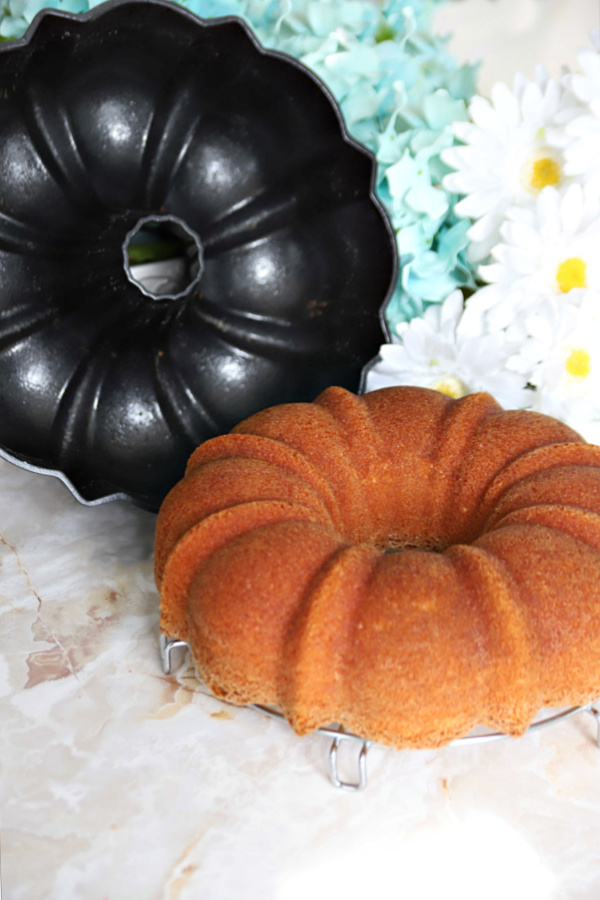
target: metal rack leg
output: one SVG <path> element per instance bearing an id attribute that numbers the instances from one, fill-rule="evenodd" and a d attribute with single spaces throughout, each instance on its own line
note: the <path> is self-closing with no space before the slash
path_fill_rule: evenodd
<path id="1" fill-rule="evenodd" d="M 596 722 L 597 729 L 596 738 L 596 742 L 598 747 L 600 748 L 600 700 L 589 705 L 586 709 L 587 712 L 592 715 Z"/>
<path id="2" fill-rule="evenodd" d="M 352 736 L 342 736 L 334 738 L 329 751 L 329 773 L 330 779 L 334 787 L 354 792 L 364 790 L 367 785 L 367 754 L 372 742 L 358 739 Z M 361 744 L 357 762 L 358 766 L 358 776 L 356 782 L 346 782 L 341 780 L 339 776 L 338 763 L 338 750 L 341 744 L 344 739 Z"/>
<path id="3" fill-rule="evenodd" d="M 162 632 L 159 636 L 159 645 L 161 660 L 163 671 L 166 675 L 170 675 L 179 666 L 174 663 L 173 651 L 180 649 L 188 649 L 188 644 L 184 641 L 166 637 Z"/>

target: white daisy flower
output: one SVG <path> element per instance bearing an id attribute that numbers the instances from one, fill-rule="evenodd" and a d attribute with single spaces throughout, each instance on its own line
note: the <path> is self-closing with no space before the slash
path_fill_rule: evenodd
<path id="1" fill-rule="evenodd" d="M 458 215 L 476 220 L 467 235 L 471 238 L 470 258 L 475 262 L 485 259 L 500 237 L 500 226 L 508 207 L 530 205 L 541 190 L 548 186 L 560 187 L 565 184 L 563 149 L 567 136 L 557 117 L 573 106 L 573 100 L 566 87 L 558 81 L 550 78 L 543 67 L 538 67 L 536 81 L 532 82 L 522 75 L 515 75 L 513 90 L 500 82 L 492 87 L 491 102 L 477 95 L 468 107 L 472 122 L 455 122 L 454 135 L 465 144 L 443 151 L 442 160 L 454 171 L 444 178 L 443 185 L 450 192 L 468 195 L 455 206 Z M 578 114 L 572 109 L 568 117 Z"/>
<path id="2" fill-rule="evenodd" d="M 565 172 L 572 175 L 585 174 L 588 179 L 600 179 L 600 39 L 597 32 L 593 32 L 591 36 L 597 49 L 581 49 L 578 55 L 578 62 L 584 72 L 567 75 L 565 81 L 573 95 L 584 104 L 584 108 L 567 124 L 567 133 L 572 139 L 565 152 Z"/>
<path id="3" fill-rule="evenodd" d="M 552 186 L 541 191 L 532 207 L 507 209 L 506 220 L 499 230 L 503 241 L 491 250 L 494 263 L 480 267 L 480 276 L 493 286 L 479 291 L 471 300 L 472 311 L 486 312 L 487 327 L 491 330 L 509 327 L 520 320 L 545 298 L 556 296 L 563 299 L 575 290 L 589 289 L 600 291 L 600 199 L 597 193 L 573 183 L 561 194 Z"/>
<path id="4" fill-rule="evenodd" d="M 505 363 L 515 348 L 508 346 L 502 334 L 485 334 L 472 326 L 472 321 L 463 314 L 463 295 L 457 289 L 442 304 L 428 307 L 423 318 L 416 318 L 397 327 L 401 342 L 381 346 L 379 361 L 369 370 L 366 387 L 368 391 L 399 384 L 427 387 L 457 398 L 476 391 L 488 391 L 506 408 L 525 407 L 531 400 L 530 392 L 526 390 L 526 380 L 516 372 L 506 370 Z"/>
<path id="5" fill-rule="evenodd" d="M 594 291 L 587 291 L 577 294 L 578 303 L 559 303 L 556 298 L 549 298 L 540 310 L 527 318 L 528 337 L 508 364 L 511 369 L 518 371 L 536 388 L 532 408 L 563 420 L 589 439 L 597 427 L 592 424 L 600 419 L 600 294 Z"/>

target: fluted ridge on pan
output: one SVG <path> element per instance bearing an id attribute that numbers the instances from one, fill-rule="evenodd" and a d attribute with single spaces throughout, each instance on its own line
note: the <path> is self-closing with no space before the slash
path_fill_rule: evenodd
<path id="1" fill-rule="evenodd" d="M 19 106 L 23 113 L 24 121 L 32 144 L 48 172 L 56 182 L 67 199 L 87 216 L 90 212 L 107 211 L 91 183 L 69 120 L 68 113 L 59 97 L 49 89 L 46 81 L 38 78 L 26 83 L 19 95 Z"/>
<path id="2" fill-rule="evenodd" d="M 162 346 L 163 342 L 158 341 L 155 359 L 155 379 L 157 400 L 161 408 L 165 419 L 173 433 L 181 435 L 189 443 L 196 443 L 196 435 L 211 431 L 215 433 L 219 430 L 216 422 L 202 404 L 198 402 L 180 376 L 176 363 L 165 351 Z"/>
<path id="3" fill-rule="evenodd" d="M 113 308 L 113 321 L 104 321 L 102 328 L 95 333 L 93 341 L 68 378 L 61 393 L 51 429 L 51 440 L 54 459 L 65 472 L 81 466 L 82 462 L 94 448 L 97 415 L 103 384 L 110 368 L 114 365 L 115 352 L 110 339 L 115 333 L 114 326 L 118 324 L 125 333 L 131 325 L 139 320 L 140 314 L 139 308 L 128 311 L 126 319 Z"/>
<path id="4" fill-rule="evenodd" d="M 171 183 L 184 159 L 196 129 L 203 115 L 203 111 L 197 108 L 193 81 L 195 68 L 198 62 L 185 59 L 175 71 L 175 76 L 161 98 L 153 115 L 144 152 L 142 173 L 145 193 L 143 206 L 147 208 L 158 208 L 163 204 Z"/>
<path id="5" fill-rule="evenodd" d="M 207 257 L 215 256 L 232 249 L 247 241 L 250 233 L 254 242 L 286 226 L 292 217 L 299 220 L 313 218 L 316 212 L 327 210 L 336 205 L 346 206 L 360 198 L 356 186 L 348 176 L 355 163 L 356 151 L 349 147 L 333 147 L 321 149 L 316 141 L 307 158 L 295 160 L 294 169 L 282 172 L 279 179 L 255 196 L 250 197 L 225 217 L 213 222 L 207 231 L 204 243 Z"/>
<path id="6" fill-rule="evenodd" d="M 29 223 L 21 222 L 4 212 L 0 211 L 0 251 L 33 257 L 37 256 L 64 260 L 70 257 L 73 261 L 81 251 L 81 245 L 85 241 L 79 241 L 76 237 L 72 239 L 70 235 L 64 237 L 47 233 L 42 229 Z"/>

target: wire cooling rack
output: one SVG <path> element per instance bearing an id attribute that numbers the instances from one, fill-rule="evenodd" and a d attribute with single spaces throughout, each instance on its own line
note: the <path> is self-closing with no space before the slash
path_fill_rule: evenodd
<path id="1" fill-rule="evenodd" d="M 353 792 L 364 790 L 367 785 L 367 754 L 373 742 L 346 730 L 340 725 L 318 728 L 317 733 L 330 738 L 331 742 L 329 753 L 329 778 L 335 788 Z M 585 705 L 556 710 L 544 710 L 527 730 L 526 734 L 540 730 L 581 713 L 586 713 L 592 716 L 596 723 L 596 743 L 600 749 L 600 701 Z M 168 675 L 177 669 L 183 660 L 182 653 L 189 650 L 189 645 L 181 640 L 169 638 L 160 634 L 160 652 L 163 670 Z M 357 770 L 356 777 L 350 781 L 342 780 L 339 773 L 339 750 L 344 743 L 357 751 L 356 764 Z M 484 743 L 509 738 L 506 733 L 480 728 L 467 735 L 452 742 L 452 746 Z M 285 721 L 283 714 L 275 707 L 253 704 L 253 708 L 271 717 Z"/>

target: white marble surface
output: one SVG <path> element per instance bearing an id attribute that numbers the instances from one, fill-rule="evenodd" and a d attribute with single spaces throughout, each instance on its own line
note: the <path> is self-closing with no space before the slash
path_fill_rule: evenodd
<path id="1" fill-rule="evenodd" d="M 600 757 L 593 719 L 585 714 L 519 740 L 425 752 L 397 752 L 373 746 L 369 754 L 369 786 L 363 794 L 334 791 L 327 778 L 328 740 L 319 735 L 300 740 L 283 724 L 254 711 L 229 707 L 206 695 L 185 667 L 174 677 L 163 676 L 158 657 L 158 601 L 152 578 L 153 516 L 124 503 L 82 508 L 60 482 L 0 463 L 0 843 L 3 900 L 293 900 L 368 897 L 465 900 L 596 900 L 600 895 Z M 507 11 L 528 5 L 526 0 L 457 0 L 452 10 L 472 27 L 471 45 L 492 46 Z M 573 10 L 581 35 L 596 24 L 597 0 L 530 0 L 545 11 Z M 560 41 L 562 17 L 544 25 Z M 539 21 L 528 36 L 542 48 Z M 475 12 L 486 6 L 485 33 Z M 451 8 L 444 13 L 444 28 L 453 28 Z M 510 78 L 513 68 L 511 54 L 503 76 Z"/>

